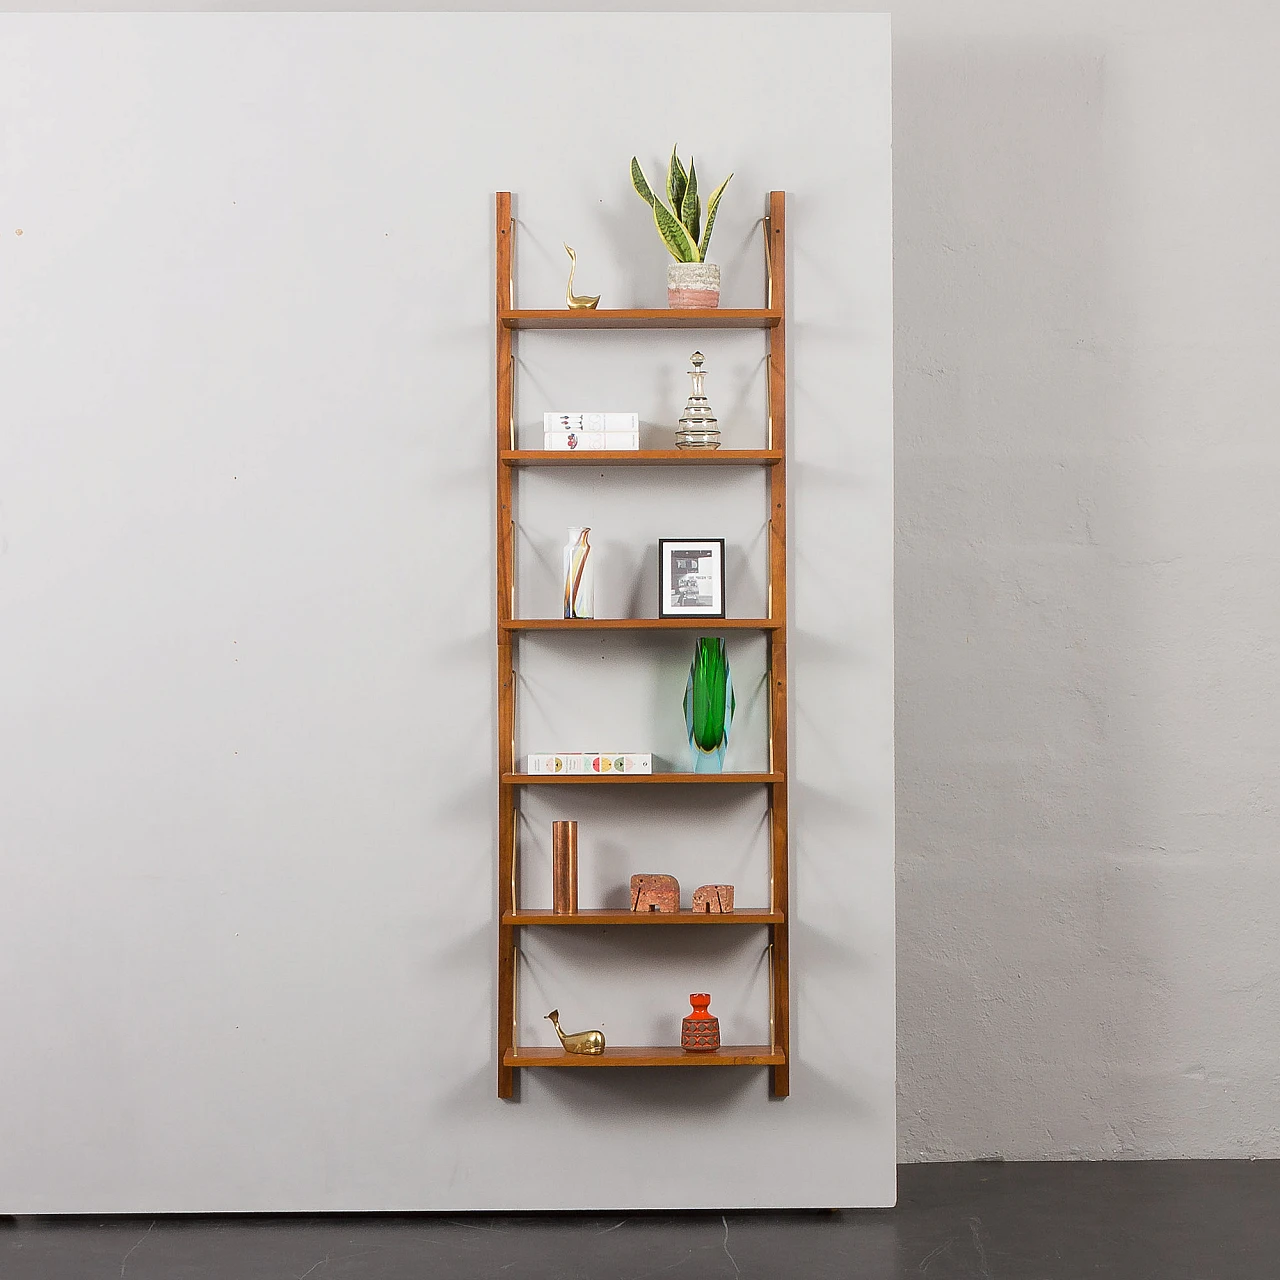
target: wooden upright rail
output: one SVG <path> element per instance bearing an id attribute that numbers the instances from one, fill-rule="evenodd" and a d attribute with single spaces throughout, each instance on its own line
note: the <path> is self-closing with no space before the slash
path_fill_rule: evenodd
<path id="1" fill-rule="evenodd" d="M 789 1094 L 789 923 L 787 627 L 786 353 L 785 238 L 785 198 L 783 192 L 771 192 L 765 227 L 769 310 L 779 313 L 779 323 L 767 331 L 768 448 L 783 455 L 779 464 L 769 469 L 770 535 L 769 540 L 769 618 L 778 625 L 767 634 L 770 681 L 769 768 L 782 779 L 771 783 L 771 910 L 784 912 L 784 921 L 771 929 L 772 1043 L 783 1055 L 783 1064 L 771 1067 L 773 1094 L 782 1098 Z"/>
<path id="2" fill-rule="evenodd" d="M 788 786 L 785 196 L 771 191 L 763 230 L 769 290 L 765 308 L 688 311 L 662 309 L 521 311 L 515 308 L 513 265 L 515 228 L 509 192 L 496 195 L 496 436 L 498 881 L 497 1088 L 499 1098 L 513 1098 L 516 1070 L 545 1067 L 593 1067 L 768 1066 L 773 1096 L 788 1096 L 790 1055 Z M 768 617 L 705 621 L 638 619 L 571 622 L 514 618 L 514 478 L 519 468 L 531 465 L 574 466 L 761 465 L 768 475 Z M 522 634 L 575 628 L 643 632 L 686 630 L 758 631 L 766 637 L 769 675 L 769 762 L 767 771 L 720 775 L 530 776 L 515 771 L 515 648 Z M 541 784 L 604 785 L 621 783 L 667 786 L 674 784 L 737 784 L 767 787 L 770 810 L 770 899 L 767 910 L 741 909 L 723 917 L 645 916 L 587 909 L 570 916 L 521 909 L 517 903 L 519 794 L 524 786 Z M 514 424 L 513 333 L 525 329 L 634 329 L 761 329 L 767 340 L 768 436 L 766 448 L 702 453 L 670 449 L 569 455 L 517 449 Z M 712 1054 L 686 1054 L 677 1046 L 608 1046 L 601 1057 L 583 1058 L 552 1048 L 518 1046 L 516 1042 L 518 928 L 614 925 L 647 928 L 712 922 L 768 930 L 770 1041 L 765 1045 L 727 1045 Z"/>
<path id="3" fill-rule="evenodd" d="M 514 1049 L 516 976 L 515 926 L 501 922 L 516 911 L 515 893 L 518 787 L 504 779 L 515 773 L 515 677 L 511 631 L 504 626 L 513 616 L 514 588 L 513 486 L 511 469 L 501 463 L 502 453 L 515 448 L 512 331 L 498 319 L 496 326 L 496 381 L 497 461 L 496 465 L 497 709 L 499 943 L 498 948 L 497 1092 L 500 1099 L 514 1096 L 514 1070 L 505 1064 L 507 1052 Z M 512 307 L 514 232 L 510 192 L 500 192 L 496 198 L 496 316 Z"/>

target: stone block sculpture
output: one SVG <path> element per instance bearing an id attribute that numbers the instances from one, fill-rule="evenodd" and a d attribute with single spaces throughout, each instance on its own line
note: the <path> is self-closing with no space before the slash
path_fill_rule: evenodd
<path id="1" fill-rule="evenodd" d="M 637 874 L 630 877 L 631 911 L 644 912 L 654 911 L 672 913 L 679 911 L 680 893 L 678 880 L 673 876 L 665 874 Z"/>
<path id="2" fill-rule="evenodd" d="M 727 884 L 712 884 L 699 887 L 693 894 L 692 908 L 695 913 L 732 913 L 734 905 L 734 886 Z"/>

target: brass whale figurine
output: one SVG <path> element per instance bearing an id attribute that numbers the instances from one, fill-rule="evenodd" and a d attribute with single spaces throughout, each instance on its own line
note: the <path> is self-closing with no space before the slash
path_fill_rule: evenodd
<path id="1" fill-rule="evenodd" d="M 565 249 L 571 261 L 571 268 L 566 289 L 567 306 L 571 309 L 595 309 L 600 299 L 600 295 L 590 296 L 573 294 L 573 285 L 576 268 L 576 254 L 573 248 L 564 243 Z"/>
<path id="2" fill-rule="evenodd" d="M 570 1034 L 563 1033 L 558 1020 L 558 1010 L 553 1010 L 546 1016 L 552 1023 L 566 1052 L 593 1056 L 602 1054 L 605 1048 L 605 1038 L 600 1030 L 591 1030 Z"/>

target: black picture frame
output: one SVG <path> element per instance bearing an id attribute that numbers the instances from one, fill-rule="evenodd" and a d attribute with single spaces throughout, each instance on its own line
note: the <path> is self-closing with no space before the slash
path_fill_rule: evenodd
<path id="1" fill-rule="evenodd" d="M 725 538 L 658 538 L 658 615 L 659 619 L 688 618 L 726 618 L 725 597 Z"/>

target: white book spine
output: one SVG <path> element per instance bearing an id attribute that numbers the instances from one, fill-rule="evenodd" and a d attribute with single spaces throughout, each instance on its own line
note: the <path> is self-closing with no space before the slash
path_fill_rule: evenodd
<path id="1" fill-rule="evenodd" d="M 590 772 L 599 773 L 643 774 L 652 773 L 652 754 L 622 753 L 601 753 L 591 757 Z"/>
<path id="2" fill-rule="evenodd" d="M 639 430 L 639 418 L 636 412 L 546 412 L 544 416 L 544 432 L 631 432 Z"/>
<path id="3" fill-rule="evenodd" d="M 652 774 L 652 757 L 650 753 L 563 753 L 531 753 L 525 759 L 525 773 L 532 775 L 606 773 L 633 774 Z"/>
<path id="4" fill-rule="evenodd" d="M 544 432 L 544 449 L 554 451 L 577 451 L 604 450 L 607 446 L 607 435 L 603 432 L 594 433 L 580 432 L 557 432 Z"/>

